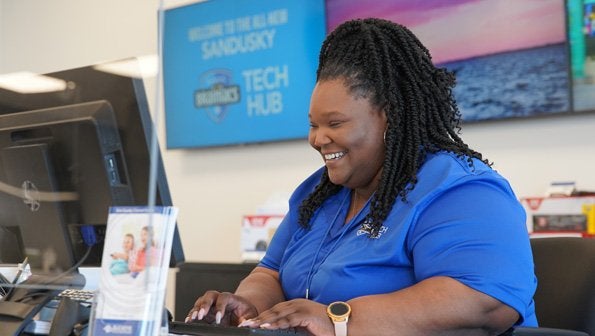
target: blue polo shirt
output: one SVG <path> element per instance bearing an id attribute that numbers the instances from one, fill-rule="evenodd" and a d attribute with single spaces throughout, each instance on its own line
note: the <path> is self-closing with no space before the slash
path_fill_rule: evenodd
<path id="1" fill-rule="evenodd" d="M 393 292 L 413 285 L 425 279 L 436 276 L 448 276 L 474 289 L 493 297 L 514 308 L 521 315 L 518 325 L 537 326 L 533 298 L 536 286 L 531 249 L 525 223 L 525 213 L 506 180 L 481 161 L 475 160 L 471 168 L 465 159 L 450 153 L 442 152 L 428 156 L 418 173 L 418 182 L 409 193 L 405 203 L 398 197 L 377 238 L 369 238 L 364 219 L 369 211 L 369 203 L 344 226 L 349 206 L 350 189 L 344 188 L 326 200 L 313 216 L 310 230 L 304 229 L 298 224 L 298 210 L 301 203 L 314 189 L 319 182 L 324 168 L 320 169 L 304 181 L 294 192 L 289 203 L 289 211 L 277 230 L 260 265 L 279 272 L 281 283 L 286 299 L 305 298 L 308 291 L 308 298 L 324 304 L 339 300 L 345 301 L 360 296 Z"/>

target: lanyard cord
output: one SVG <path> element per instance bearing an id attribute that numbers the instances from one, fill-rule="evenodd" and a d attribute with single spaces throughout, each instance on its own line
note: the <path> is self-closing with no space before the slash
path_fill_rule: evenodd
<path id="1" fill-rule="evenodd" d="M 330 225 L 328 225 L 326 232 L 322 238 L 314 257 L 306 279 L 306 285 L 305 298 L 309 300 L 309 295 L 311 283 L 314 275 L 314 268 L 319 255 L 323 245 L 330 232 L 343 208 L 346 200 L 351 194 L 350 191 L 343 199 L 336 214 L 335 215 Z M 363 209 L 364 209 L 367 204 L 365 204 L 358 214 L 351 219 L 349 223 L 345 223 L 342 231 L 339 237 L 335 241 L 332 246 L 324 257 L 318 265 L 322 265 L 329 256 L 344 235 L 352 225 L 352 223 L 357 222 Z"/>

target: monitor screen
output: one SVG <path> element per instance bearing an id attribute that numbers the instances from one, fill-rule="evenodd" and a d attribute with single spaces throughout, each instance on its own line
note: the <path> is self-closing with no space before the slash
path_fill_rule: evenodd
<path id="1" fill-rule="evenodd" d="M 429 50 L 436 65 L 450 70 L 456 74 L 457 83 L 453 93 L 465 122 L 539 116 L 572 112 L 573 96 L 578 96 L 577 90 L 573 90 L 570 75 L 565 6 L 564 0 L 468 0 L 454 1 L 432 0 L 378 0 L 371 6 L 359 0 L 326 0 L 328 31 L 347 20 L 357 18 L 378 17 L 387 19 L 403 24 L 411 30 Z"/>
<path id="2" fill-rule="evenodd" d="M 0 262 L 9 263 L 20 262 L 25 255 L 31 257 L 34 267 L 62 269 L 81 259 L 88 249 L 83 238 L 89 227 L 97 236 L 98 242 L 82 265 L 87 266 L 100 266 L 109 206 L 128 205 L 147 205 L 149 201 L 150 149 L 152 123 L 142 80 L 136 77 L 106 72 L 102 66 L 88 66 L 44 75 L 65 82 L 64 89 L 56 91 L 25 93 L 0 88 L 0 185 L 4 191 L 0 193 Z M 157 151 L 156 205 L 172 205 L 161 157 Z M 178 231 L 175 227 L 170 267 L 185 261 Z M 35 197 L 45 197 L 59 199 L 35 203 Z M 53 250 L 44 253 L 46 244 L 53 246 Z"/>

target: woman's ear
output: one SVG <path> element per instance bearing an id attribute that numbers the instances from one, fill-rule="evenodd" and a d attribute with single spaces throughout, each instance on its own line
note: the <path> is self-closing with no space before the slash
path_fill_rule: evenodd
<path id="1" fill-rule="evenodd" d="M 381 111 L 382 118 L 384 125 L 383 141 L 386 146 L 386 136 L 389 126 L 388 118 L 387 115 L 386 108 L 382 108 Z"/>
<path id="2" fill-rule="evenodd" d="M 386 125 L 386 128 L 384 129 L 388 129 L 388 114 L 387 112 L 388 104 L 383 104 L 380 110 L 383 121 Z"/>

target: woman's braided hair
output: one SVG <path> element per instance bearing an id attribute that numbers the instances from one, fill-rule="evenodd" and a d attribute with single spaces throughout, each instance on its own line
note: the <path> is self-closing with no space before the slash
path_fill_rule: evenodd
<path id="1" fill-rule="evenodd" d="M 452 73 L 434 66 L 429 52 L 409 29 L 390 21 L 379 19 L 359 19 L 345 22 L 328 35 L 321 48 L 317 73 L 317 82 L 338 79 L 343 79 L 351 94 L 370 99 L 371 104 L 382 108 L 387 116 L 388 124 L 385 136 L 385 156 L 381 179 L 377 190 L 373 196 L 367 221 L 370 225 L 370 237 L 376 237 L 398 196 L 405 202 L 409 191 L 413 189 L 417 181 L 417 173 L 427 154 L 444 150 L 466 158 L 471 167 L 473 157 L 488 163 L 480 153 L 473 150 L 459 137 L 461 116 L 452 94 L 456 79 Z M 317 187 L 302 203 L 299 210 L 299 223 L 307 228 L 314 213 L 328 197 L 338 192 L 342 186 L 333 184 L 326 169 Z"/>

